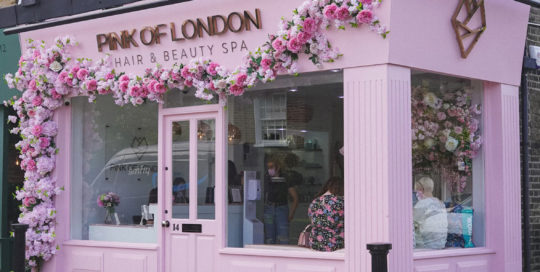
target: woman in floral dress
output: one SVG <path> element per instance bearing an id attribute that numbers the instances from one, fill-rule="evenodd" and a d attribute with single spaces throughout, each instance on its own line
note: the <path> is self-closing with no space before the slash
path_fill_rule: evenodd
<path id="1" fill-rule="evenodd" d="M 344 248 L 344 186 L 343 179 L 336 177 L 332 177 L 327 182 L 320 192 L 312 202 L 308 210 L 308 216 L 310 217 L 312 226 L 309 244 L 312 249 L 320 251 L 333 251 Z"/>

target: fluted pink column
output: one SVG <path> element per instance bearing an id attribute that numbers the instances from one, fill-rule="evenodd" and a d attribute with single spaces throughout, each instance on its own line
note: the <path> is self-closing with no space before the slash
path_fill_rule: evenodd
<path id="1" fill-rule="evenodd" d="M 345 210 L 347 266 L 348 271 L 371 272 L 370 254 L 366 249 L 366 244 L 373 242 L 391 242 L 393 248 L 389 255 L 389 271 L 409 272 L 413 270 L 412 241 L 412 182 L 411 127 L 411 94 L 410 69 L 392 65 L 372 66 L 346 69 L 344 73 L 345 155 Z"/>
<path id="2" fill-rule="evenodd" d="M 489 271 L 498 272 L 507 272 L 522 271 L 521 246 L 520 163 L 519 112 L 519 94 L 517 86 L 486 82 L 484 86 L 484 95 L 485 153 L 486 221 L 486 247 L 496 250 L 496 255 Z"/>

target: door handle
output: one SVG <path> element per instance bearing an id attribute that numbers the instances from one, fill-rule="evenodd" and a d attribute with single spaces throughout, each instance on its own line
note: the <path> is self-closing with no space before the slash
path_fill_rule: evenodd
<path id="1" fill-rule="evenodd" d="M 161 225 L 163 226 L 161 227 L 166 227 L 167 229 L 170 225 L 170 222 L 168 220 L 163 220 L 165 221 L 162 221 Z"/>

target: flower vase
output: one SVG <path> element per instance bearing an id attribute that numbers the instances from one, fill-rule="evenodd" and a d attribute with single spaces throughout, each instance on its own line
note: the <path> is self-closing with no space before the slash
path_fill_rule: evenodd
<path id="1" fill-rule="evenodd" d="M 108 206 L 104 209 L 106 209 L 106 214 L 104 222 L 106 224 L 113 224 L 113 219 L 114 213 L 115 211 L 113 206 Z"/>

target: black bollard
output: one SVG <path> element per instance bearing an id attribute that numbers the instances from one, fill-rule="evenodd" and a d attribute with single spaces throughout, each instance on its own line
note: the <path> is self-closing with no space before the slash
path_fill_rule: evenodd
<path id="1" fill-rule="evenodd" d="M 375 243 L 371 244 L 367 244 L 367 249 L 369 250 L 372 257 L 372 272 L 388 272 L 387 257 L 388 254 L 392 246 L 391 244 L 383 243 Z"/>
<path id="2" fill-rule="evenodd" d="M 25 265 L 26 257 L 25 259 L 26 243 L 26 232 L 29 226 L 26 224 L 11 224 L 14 232 L 13 255 L 13 272 L 25 272 Z"/>

